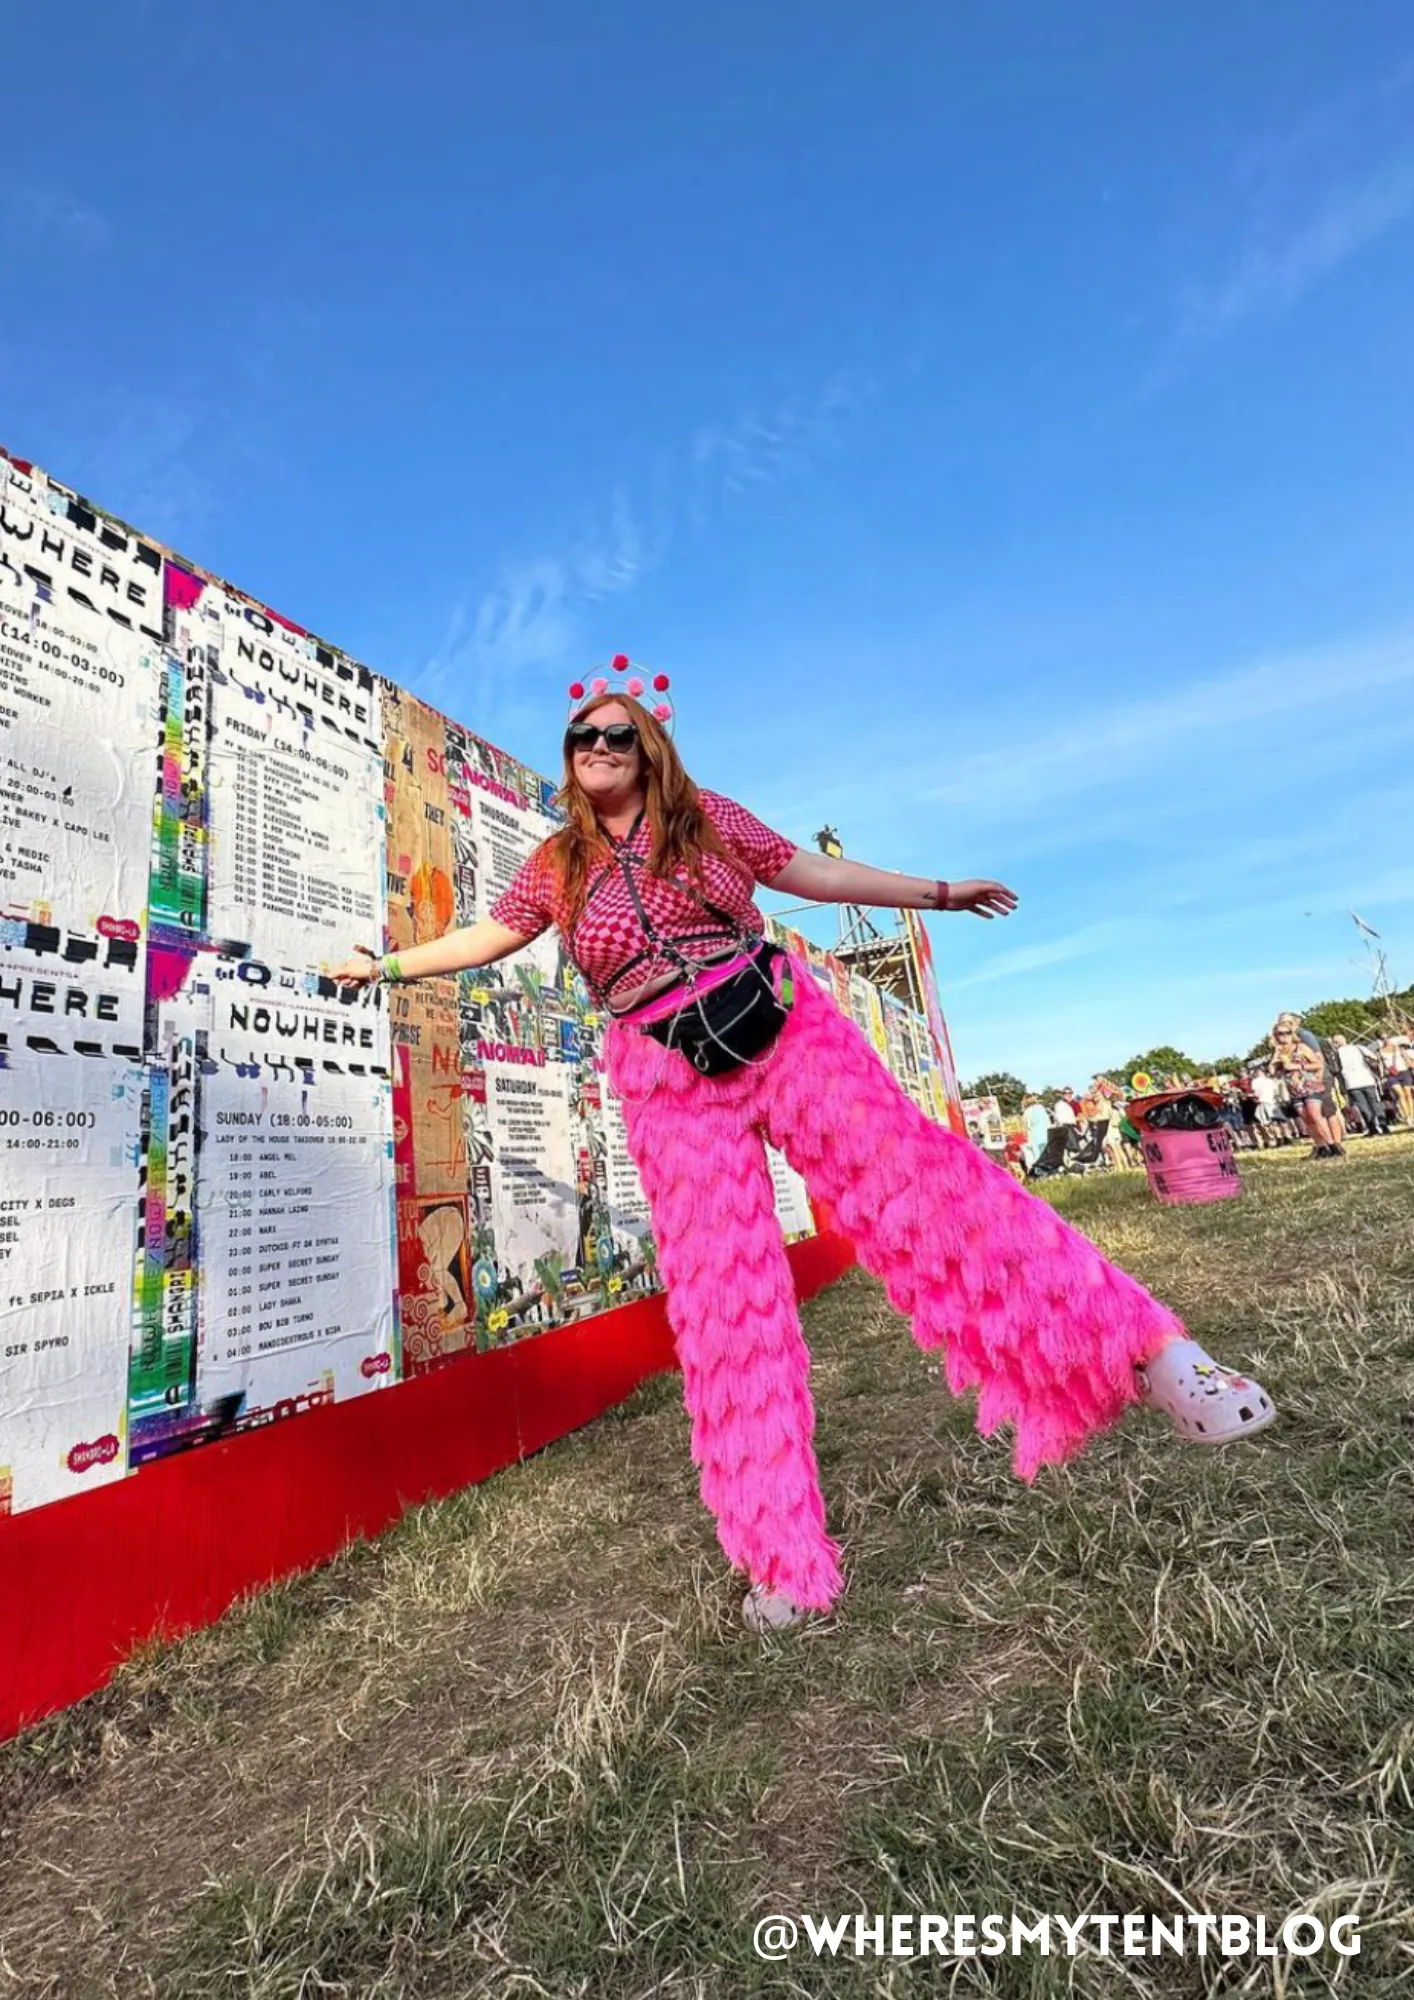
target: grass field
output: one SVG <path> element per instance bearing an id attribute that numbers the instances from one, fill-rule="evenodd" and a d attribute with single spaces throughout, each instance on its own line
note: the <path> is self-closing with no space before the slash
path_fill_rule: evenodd
<path id="1" fill-rule="evenodd" d="M 749 1637 L 695 1488 L 676 1382 L 664 1378 L 588 1430 L 236 1612 L 209 1634 L 132 1662 L 109 1690 L 0 1752 L 1 1992 L 66 2000 L 150 1994 L 173 2000 L 497 1996 L 967 1995 L 1396 1994 L 1414 1981 L 1414 1145 L 1398 1138 L 1353 1146 L 1346 1164 L 1243 1156 L 1246 1198 L 1203 1210 L 1159 1210 L 1136 1174 L 1055 1188 L 1056 1205 L 1275 1393 L 1283 1421 L 1259 1441 L 1212 1454 L 1177 1444 L 1161 1420 L 1138 1413 L 1073 1466 L 1019 1486 L 1002 1440 L 982 1443 L 869 1281 L 854 1273 L 810 1307 L 822 1474 L 852 1580 L 836 1617 L 762 1641 Z M 1287 1962 L 1012 1957 L 939 1961 L 756 1959 L 751 1929 L 766 1912 L 1185 1911 L 1361 1913 L 1362 1956 Z"/>

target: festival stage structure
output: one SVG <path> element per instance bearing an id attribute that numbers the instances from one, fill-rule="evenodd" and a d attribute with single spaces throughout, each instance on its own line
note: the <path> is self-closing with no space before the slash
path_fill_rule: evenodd
<path id="1" fill-rule="evenodd" d="M 942 1011 L 927 933 L 920 913 L 910 910 L 884 910 L 846 903 L 839 908 L 837 940 L 831 953 L 851 977 L 857 976 L 904 1007 L 913 1019 L 926 1023 L 931 1053 L 932 1111 L 961 1136 L 968 1136 L 967 1123 L 945 1018 Z M 813 836 L 821 852 L 840 859 L 845 853 L 838 831 L 827 824 Z"/>
<path id="2" fill-rule="evenodd" d="M 583 983 L 550 936 L 505 965 L 406 988 L 341 991 L 327 974 L 355 942 L 399 949 L 483 916 L 525 856 L 559 823 L 552 781 L 307 631 L 16 458 L 0 455 L 0 1632 L 0 1735 L 96 1689 L 137 1642 L 210 1623 L 238 1596 L 386 1525 L 409 1505 L 481 1478 L 589 1420 L 673 1360 L 646 1206 L 600 1062 L 601 1025 Z M 957 1090 L 920 924 L 913 940 L 922 1006 L 776 925 L 920 1104 L 949 1119 Z M 849 1245 L 817 1229 L 802 1182 L 776 1158 L 778 1210 L 802 1296 L 848 1267 Z"/>

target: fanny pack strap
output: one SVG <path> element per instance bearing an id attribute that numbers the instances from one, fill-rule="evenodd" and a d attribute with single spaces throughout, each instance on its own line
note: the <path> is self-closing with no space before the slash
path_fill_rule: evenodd
<path id="1" fill-rule="evenodd" d="M 602 1010 L 609 1011 L 608 993 L 594 982 L 573 954 L 573 929 L 577 929 L 595 893 L 616 874 L 621 874 L 648 943 L 647 948 L 628 959 L 614 974 L 615 979 L 656 952 L 665 958 L 690 985 L 697 969 L 678 947 L 683 942 L 711 942 L 716 933 L 692 934 L 676 942 L 662 936 L 648 915 L 634 879 L 633 869 L 644 865 L 630 850 L 647 811 L 643 808 L 622 842 L 605 833 L 613 857 L 586 893 L 585 902 L 565 946 Z M 760 938 L 744 930 L 734 917 L 697 891 L 690 883 L 679 881 L 672 885 L 688 895 L 709 915 L 728 926 L 731 941 L 740 949 L 749 952 Z"/>

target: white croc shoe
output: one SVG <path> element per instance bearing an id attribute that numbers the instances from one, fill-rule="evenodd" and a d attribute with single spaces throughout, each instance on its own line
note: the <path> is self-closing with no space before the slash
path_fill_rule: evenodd
<path id="1" fill-rule="evenodd" d="M 1172 1342 L 1150 1361 L 1136 1370 L 1145 1404 L 1166 1413 L 1181 1436 L 1196 1444 L 1220 1445 L 1259 1433 L 1275 1422 L 1277 1411 L 1271 1399 L 1255 1380 L 1217 1364 L 1196 1342 L 1182 1339 Z"/>
<path id="2" fill-rule="evenodd" d="M 784 1629 L 803 1622 L 809 1614 L 806 1609 L 796 1604 L 784 1594 L 757 1583 L 752 1586 L 743 1600 L 742 1611 L 743 1622 L 751 1631 L 760 1632 L 773 1629 Z"/>

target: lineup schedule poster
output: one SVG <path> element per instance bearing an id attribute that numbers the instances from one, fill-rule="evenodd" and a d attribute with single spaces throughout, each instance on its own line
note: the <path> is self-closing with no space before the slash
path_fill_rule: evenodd
<path id="1" fill-rule="evenodd" d="M 528 801 L 519 798 L 506 787 L 498 786 L 494 794 L 475 787 L 468 792 L 469 825 L 477 856 L 475 918 L 489 915 L 493 904 L 537 846 L 556 830 L 556 823 Z M 560 954 L 555 933 L 546 931 L 512 962 L 517 967 L 533 967 L 539 981 L 548 986 L 557 981 Z M 495 969 L 504 976 L 505 967 Z"/>
<path id="2" fill-rule="evenodd" d="M 210 759 L 210 927 L 217 936 L 242 940 L 262 956 L 297 964 L 340 962 L 354 943 L 381 942 L 384 874 L 380 771 L 366 754 L 304 734 L 280 717 L 219 686 L 214 692 Z"/>
<path id="3" fill-rule="evenodd" d="M 602 1127 L 604 1143 L 604 1174 L 610 1226 L 617 1238 L 637 1240 L 651 1227 L 650 1211 L 637 1168 L 629 1152 L 621 1102 L 605 1083 L 602 1090 Z"/>
<path id="4" fill-rule="evenodd" d="M 387 1021 L 375 989 L 341 996 L 311 976 L 285 968 L 218 960 L 198 967 L 159 1011 L 163 1061 L 154 1071 L 144 1199 L 145 1223 L 133 1370 L 134 1458 L 141 1460 L 208 1434 L 246 1428 L 397 1379 L 393 1259 L 392 1099 Z M 199 1246 L 199 1277 L 187 1253 L 193 1239 Z"/>
<path id="5" fill-rule="evenodd" d="M 160 676 L 161 558 L 147 545 L 114 531 L 105 542 L 91 513 L 68 505 L 39 474 L 24 477 L 0 458 L 0 975 L 7 983 L 0 1020 L 9 1047 L 26 1048 L 31 1034 L 66 1047 L 75 1034 L 97 1052 L 131 1051 L 141 1038 L 142 983 L 141 942 L 145 931 L 155 758 L 154 712 Z M 156 618 L 157 638 L 144 627 Z"/>
<path id="6" fill-rule="evenodd" d="M 580 1237 L 576 1147 L 572 1109 L 573 1076 L 567 1065 L 491 1062 L 486 1065 L 486 1108 L 492 1147 L 490 1174 L 492 1216 L 498 1262 L 516 1272 L 532 1271 L 538 1259 L 552 1258 L 561 1269 L 579 1264 Z"/>
<path id="7" fill-rule="evenodd" d="M 0 1065 L 0 1495 L 0 1511 L 19 1510 L 119 1478 L 123 1475 L 135 1196 L 144 1079 L 140 1068 L 88 1059 L 21 1055 Z"/>
<path id="8" fill-rule="evenodd" d="M 222 1064 L 202 1087 L 202 1153 L 197 1188 L 205 1271 L 200 1320 L 198 1395 L 204 1405 L 239 1392 L 247 1425 L 286 1400 L 345 1400 L 394 1375 L 387 1093 L 366 1078 L 320 1079 L 316 1090 L 282 1077 L 253 1083 Z"/>
<path id="9" fill-rule="evenodd" d="M 383 765 L 377 687 L 350 689 L 334 667 L 320 664 L 309 641 L 265 621 L 263 630 L 241 606 L 207 591 L 201 606 L 205 631 L 214 631 L 220 663 L 211 681 L 208 758 L 210 875 L 208 927 L 213 937 L 241 942 L 261 958 L 297 966 L 340 962 L 356 942 L 379 948 L 385 905 Z"/>

